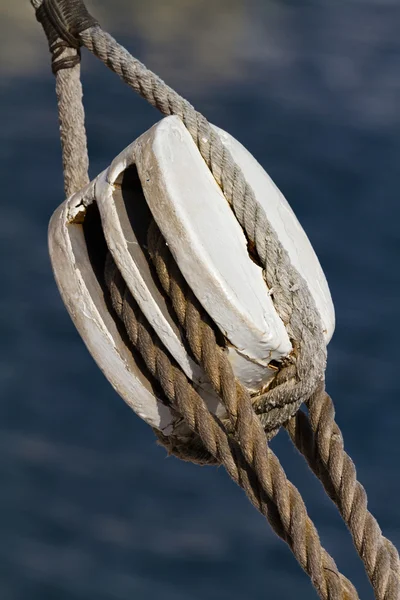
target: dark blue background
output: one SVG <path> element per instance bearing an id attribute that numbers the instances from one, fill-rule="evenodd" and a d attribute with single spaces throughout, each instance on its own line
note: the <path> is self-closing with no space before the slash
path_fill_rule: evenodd
<path id="1" fill-rule="evenodd" d="M 24 54 L 5 60 L 0 95 L 1 266 L 0 461 L 0 596 L 6 600 L 146 600 L 162 596 L 164 600 L 220 600 L 315 597 L 310 584 L 284 544 L 271 531 L 222 469 L 201 468 L 165 458 L 165 451 L 155 445 L 152 432 L 125 405 L 101 375 L 71 324 L 54 284 L 47 253 L 46 230 L 51 213 L 63 198 L 54 86 L 43 39 L 25 39 Z M 220 2 L 193 1 L 192 7 L 176 0 L 167 7 L 159 0 L 145 6 L 121 0 L 113 5 L 100 0 L 89 4 L 133 52 L 183 93 L 213 122 L 232 133 L 253 152 L 288 198 L 316 249 L 328 279 L 336 307 L 337 329 L 329 348 L 328 387 L 336 403 L 337 418 L 361 479 L 369 494 L 370 507 L 388 537 L 400 544 L 399 421 L 400 254 L 399 209 L 400 113 L 400 6 L 397 0 L 350 0 L 332 5 L 324 0 Z M 84 52 L 84 81 L 92 177 L 120 151 L 160 117 L 112 74 Z M 273 444 L 291 479 L 301 490 L 324 543 L 346 575 L 357 585 L 363 598 L 373 597 L 344 524 L 282 432 Z M 38 27 L 28 6 L 11 20 L 0 2 L 1 30 L 24 22 L 27 31 Z"/>

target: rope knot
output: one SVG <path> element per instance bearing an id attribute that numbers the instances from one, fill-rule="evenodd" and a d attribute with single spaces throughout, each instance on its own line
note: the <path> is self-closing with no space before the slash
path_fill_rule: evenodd
<path id="1" fill-rule="evenodd" d="M 90 14 L 87 10 L 82 0 L 44 0 L 36 10 L 36 15 L 37 19 L 42 25 L 49 43 L 50 51 L 52 55 L 52 68 L 54 75 L 58 70 L 71 68 L 80 63 L 80 49 L 81 43 L 79 34 L 88 29 L 99 24 Z M 71 48 L 77 51 L 65 54 L 65 50 Z"/>

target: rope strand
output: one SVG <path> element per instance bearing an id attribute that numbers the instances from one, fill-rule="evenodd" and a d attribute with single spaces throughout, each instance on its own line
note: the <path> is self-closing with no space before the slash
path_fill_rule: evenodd
<path id="1" fill-rule="evenodd" d="M 301 565 L 309 575 L 321 598 L 340 600 L 358 598 L 352 583 L 339 573 L 333 560 L 321 546 L 316 530 L 309 518 L 299 492 L 287 479 L 278 459 L 268 447 L 263 428 L 269 440 L 284 423 L 292 439 L 337 505 L 352 534 L 357 549 L 364 563 L 378 600 L 400 600 L 400 573 L 398 552 L 382 534 L 376 521 L 368 511 L 365 490 L 357 481 L 354 465 L 344 450 L 341 433 L 334 420 L 333 404 L 323 389 L 326 352 L 320 317 L 307 285 L 294 267 L 240 169 L 209 122 L 170 87 L 133 57 L 96 23 L 87 11 L 82 0 L 30 0 L 48 36 L 55 71 L 66 196 L 70 196 L 88 183 L 88 157 L 80 74 L 80 46 L 84 45 L 137 92 L 165 115 L 178 115 L 183 121 L 240 223 L 251 245 L 255 248 L 276 308 L 293 342 L 294 351 L 265 394 L 254 400 L 235 377 L 223 348 L 218 345 L 212 324 L 170 259 L 166 260 L 160 240 L 153 230 L 153 255 L 162 284 L 169 295 L 197 362 L 202 365 L 227 410 L 228 422 L 219 422 L 210 412 L 187 378 L 166 352 L 134 302 L 112 260 L 108 258 L 106 274 L 114 309 L 124 323 L 132 343 L 142 356 L 149 371 L 162 385 L 166 397 L 183 420 L 178 434 L 167 438 L 158 433 L 160 441 L 181 458 L 207 464 L 223 464 L 229 474 L 246 492 L 252 503 L 267 517 L 275 532 L 287 542 Z M 309 420 L 298 408 L 306 401 L 309 411 Z M 185 434 L 190 443 L 184 445 Z"/>
<path id="2" fill-rule="evenodd" d="M 199 436 L 207 449 L 224 466 L 231 477 L 244 488 L 253 503 L 267 518 L 274 529 L 289 545 L 301 566 L 309 575 L 321 599 L 354 600 L 358 598 L 355 588 L 337 569 L 335 562 L 321 545 L 318 534 L 308 515 L 303 501 L 298 491 L 287 479 L 277 457 L 268 447 L 260 424 L 251 408 L 244 417 L 254 427 L 253 414 L 259 425 L 258 435 L 252 436 L 245 444 L 238 433 L 240 451 L 256 477 L 258 491 L 250 490 L 247 479 L 243 479 L 243 471 L 247 472 L 238 456 L 238 446 L 234 444 L 234 458 L 232 454 L 232 443 L 226 433 L 211 414 L 203 401 L 182 372 L 170 359 L 133 299 L 110 254 L 108 254 L 104 275 L 111 295 L 114 310 L 123 322 L 132 344 L 138 350 L 151 374 L 160 382 L 168 399 L 184 418 L 189 427 Z M 238 407 L 238 422 L 241 409 L 247 410 L 247 404 Z M 242 465 L 240 474 L 237 463 Z M 271 516 L 271 504 L 274 508 Z"/>
<path id="3" fill-rule="evenodd" d="M 321 388 L 315 392 L 307 404 L 309 413 L 309 418 L 301 411 L 288 423 L 287 430 L 294 444 L 305 458 L 311 469 L 321 481 L 327 493 L 337 506 L 342 517 L 350 531 L 357 551 L 365 566 L 367 574 L 374 589 L 377 600 L 397 600 L 400 596 L 400 563 L 398 551 L 389 540 L 384 537 L 376 520 L 367 508 L 367 496 L 364 488 L 357 480 L 356 470 L 353 462 L 344 449 L 343 436 L 334 418 L 334 406 L 328 394 Z"/>
<path id="4" fill-rule="evenodd" d="M 240 168 L 204 116 L 197 112 L 190 104 L 135 58 L 113 38 L 99 27 L 92 27 L 80 34 L 81 43 L 96 56 L 139 94 L 165 115 L 176 115 L 181 118 L 233 210 L 247 237 L 255 245 L 269 290 L 273 290 L 274 305 L 296 347 L 295 377 L 273 391 L 268 400 L 279 406 L 296 402 L 301 403 L 307 401 L 324 377 L 326 362 L 326 349 L 320 317 L 313 298 L 304 280 L 293 266 L 286 251 L 257 201 Z"/>

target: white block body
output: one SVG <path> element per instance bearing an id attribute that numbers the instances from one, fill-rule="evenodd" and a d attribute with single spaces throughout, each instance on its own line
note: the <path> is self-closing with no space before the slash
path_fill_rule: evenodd
<path id="1" fill-rule="evenodd" d="M 163 343 L 213 411 L 222 414 L 222 409 L 202 370 L 191 358 L 148 261 L 143 233 L 150 217 L 155 219 L 184 277 L 202 305 L 224 335 L 228 354 L 237 377 L 253 392 L 266 388 L 276 370 L 268 367 L 270 360 L 279 361 L 292 351 L 286 330 L 274 307 L 260 268 L 249 257 L 244 233 L 186 129 L 178 117 L 167 117 L 123 151 L 103 173 L 85 189 L 66 201 L 56 212 L 50 224 L 49 241 L 53 268 L 61 294 L 75 324 L 93 357 L 114 387 L 140 417 L 167 434 L 173 431 L 174 419 L 169 409 L 155 397 L 152 385 L 125 344 L 105 298 L 106 292 L 88 251 L 87 212 L 94 203 L 99 212 L 106 245 L 138 305 Z M 305 234 L 285 199 L 259 164 L 237 141 L 221 130 L 217 130 L 243 171 L 293 263 L 307 282 L 321 316 L 328 343 L 334 328 L 334 311 L 328 287 L 320 265 Z"/>

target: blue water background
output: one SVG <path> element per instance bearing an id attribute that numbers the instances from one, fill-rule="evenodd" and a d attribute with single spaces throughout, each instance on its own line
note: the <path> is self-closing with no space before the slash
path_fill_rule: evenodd
<path id="1" fill-rule="evenodd" d="M 152 431 L 129 410 L 97 369 L 63 308 L 52 275 L 47 252 L 47 222 L 63 196 L 53 77 L 50 73 L 44 39 L 25 37 L 22 56 L 3 53 L 0 105 L 1 256 L 0 469 L 0 598 L 4 600 L 234 600 L 315 597 L 312 587 L 292 556 L 222 469 L 202 468 L 165 458 L 165 451 L 155 445 Z M 314 245 L 328 279 L 337 312 L 337 329 L 329 348 L 328 387 L 336 403 L 337 418 L 369 498 L 370 506 L 387 536 L 400 546 L 399 422 L 400 254 L 400 5 L 398 0 L 294 1 L 171 2 L 167 8 L 161 0 L 145 4 L 120 0 L 113 5 L 99 0 L 90 4 L 125 45 L 183 94 L 213 122 L 237 137 L 257 158 L 286 195 Z M 83 69 L 92 177 L 107 165 L 114 156 L 158 119 L 159 115 L 85 52 Z M 282 432 L 273 444 L 292 481 L 299 487 L 325 544 L 342 570 L 358 586 L 362 599 L 373 597 L 349 536 L 336 511 Z M 24 23 L 24 32 L 38 28 L 28 5 L 11 20 L 3 2 L 0 7 L 3 32 Z"/>

